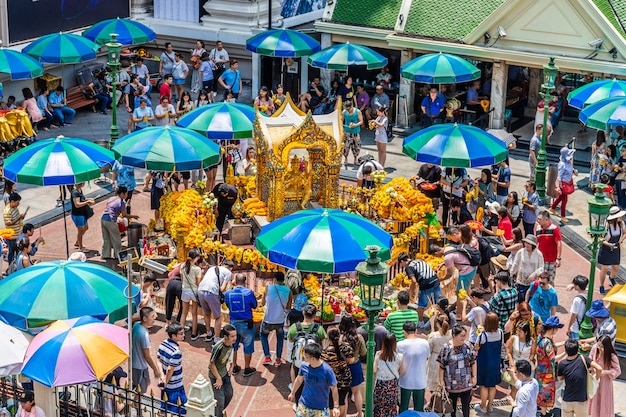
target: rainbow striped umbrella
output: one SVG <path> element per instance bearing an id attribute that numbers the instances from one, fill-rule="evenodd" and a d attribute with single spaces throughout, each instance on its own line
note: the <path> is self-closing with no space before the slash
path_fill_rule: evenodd
<path id="1" fill-rule="evenodd" d="M 190 129 L 205 135 L 210 139 L 221 140 L 244 139 L 252 137 L 253 125 L 255 114 L 254 108 L 248 105 L 238 103 L 221 102 L 199 107 L 186 114 L 178 121 L 177 126 L 184 127 Z"/>
<path id="2" fill-rule="evenodd" d="M 42 64 L 33 58 L 23 53 L 5 48 L 0 48 L 0 73 L 8 74 L 12 80 L 29 79 L 43 75 L 44 71 Z"/>
<path id="3" fill-rule="evenodd" d="M 249 38 L 246 42 L 246 50 L 263 55 L 277 57 L 298 57 L 311 55 L 320 50 L 320 45 L 318 41 L 306 34 L 294 30 L 284 29 L 272 29 Z"/>
<path id="4" fill-rule="evenodd" d="M 369 245 L 377 245 L 382 249 L 378 256 L 384 261 L 389 260 L 393 241 L 391 235 L 374 223 L 361 216 L 335 209 L 320 208 L 300 211 L 274 221 L 263 227 L 255 242 L 255 247 L 270 261 L 282 266 L 308 272 L 331 273 L 341 273 L 354 271 L 357 265 L 368 257 L 369 253 L 364 248 Z"/>
<path id="5" fill-rule="evenodd" d="M 466 168 L 492 165 L 503 161 L 507 155 L 506 144 L 495 136 L 479 128 L 469 125 L 461 125 L 456 124 L 437 124 L 421 130 L 405 138 L 403 144 L 403 153 L 420 162 L 457 168 Z"/>
<path id="6" fill-rule="evenodd" d="M 344 44 L 338 44 L 324 49 L 310 56 L 307 61 L 313 67 L 335 70 L 347 71 L 350 66 L 365 66 L 369 70 L 381 68 L 387 65 L 388 59 L 375 51 L 365 46 L 354 44 L 346 43 Z"/>
<path id="7" fill-rule="evenodd" d="M 594 104 L 606 98 L 619 97 L 626 96 L 626 81 L 613 79 L 607 80 L 598 80 L 582 86 L 570 92 L 567 97 L 569 105 L 577 109 L 581 109 L 589 105 Z"/>
<path id="8" fill-rule="evenodd" d="M 91 180 L 99 177 L 101 168 L 108 164 L 113 164 L 115 159 L 113 152 L 99 145 L 84 139 L 60 137 L 38 141 L 14 153 L 5 160 L 4 176 L 14 182 L 44 186 L 55 185 L 68 185 Z"/>
<path id="9" fill-rule="evenodd" d="M 146 43 L 155 40 L 156 36 L 155 32 L 145 25 L 136 21 L 129 19 L 122 19 L 118 18 L 104 20 L 95 24 L 89 28 L 82 32 L 82 36 L 102 46 L 111 40 L 111 34 L 118 34 L 117 41 L 123 45 L 132 45 Z"/>
<path id="10" fill-rule="evenodd" d="M 92 317 L 87 316 L 68 320 L 60 320 L 55 322 L 35 337 L 27 349 L 22 370 L 22 374 L 48 387 L 54 387 L 88 383 L 103 379 L 109 373 L 127 359 L 129 354 L 128 330 L 122 327 L 100 321 Z"/>
<path id="11" fill-rule="evenodd" d="M 12 326 L 25 331 L 42 327 L 54 321 L 90 315 L 102 320 L 108 316 L 111 323 L 127 316 L 128 299 L 124 296 L 127 286 L 127 280 L 110 269 L 97 264 L 72 261 L 54 261 L 39 263 L 16 272 L 0 281 L 0 318 Z M 138 289 L 133 286 L 132 297 L 138 293 Z"/>
<path id="12" fill-rule="evenodd" d="M 41 37 L 34 41 L 21 51 L 40 61 L 46 63 L 58 63 L 62 64 L 71 63 L 78 63 L 90 60 L 95 59 L 99 46 L 92 41 L 84 37 L 68 33 L 60 33 L 56 34 L 51 34 Z"/>
<path id="13" fill-rule="evenodd" d="M 166 126 L 164 127 L 149 127 L 127 135 L 117 141 L 112 149 L 122 164 L 151 170 L 166 171 L 186 171 L 218 165 L 221 150 L 219 145 L 207 139 L 195 131 L 175 126 Z"/>
<path id="14" fill-rule="evenodd" d="M 611 125 L 626 125 L 626 97 L 619 96 L 601 100 L 584 108 L 579 115 L 579 120 L 584 124 L 590 127 L 601 130 L 608 130 Z"/>
<path id="15" fill-rule="evenodd" d="M 402 77 L 410 79 L 416 82 L 437 84 L 448 83 L 455 83 L 471 81 L 480 77 L 481 71 L 467 60 L 455 55 L 439 53 L 427 54 L 416 58 L 401 66 L 401 73 Z"/>

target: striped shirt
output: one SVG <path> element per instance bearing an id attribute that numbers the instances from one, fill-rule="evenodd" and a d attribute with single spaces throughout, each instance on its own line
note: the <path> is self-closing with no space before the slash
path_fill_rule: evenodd
<path id="1" fill-rule="evenodd" d="M 157 358 L 161 361 L 163 373 L 166 374 L 170 366 L 174 367 L 174 371 L 168 383 L 166 384 L 165 388 L 172 390 L 184 388 L 182 370 L 182 353 L 177 343 L 171 339 L 167 339 L 160 344 L 157 354 Z"/>
<path id="2" fill-rule="evenodd" d="M 513 311 L 517 308 L 518 298 L 518 291 L 514 288 L 503 288 L 490 299 L 491 312 L 492 311 L 498 316 L 500 329 L 504 331 L 504 327 Z"/>
<path id="3" fill-rule="evenodd" d="M 598 325 L 595 336 L 597 341 L 602 335 L 606 335 L 610 337 L 613 344 L 615 344 L 616 334 L 616 323 L 614 319 L 609 317 L 602 321 L 602 323 Z"/>
<path id="4" fill-rule="evenodd" d="M 384 323 L 385 328 L 396 336 L 397 341 L 405 340 L 403 329 L 404 322 L 411 321 L 418 323 L 419 319 L 417 312 L 413 310 L 409 309 L 399 310 L 390 313 L 386 319 Z"/>
<path id="5" fill-rule="evenodd" d="M 20 215 L 18 207 L 12 208 L 9 203 L 5 207 L 3 215 L 6 228 L 12 229 L 14 231 L 13 235 L 14 236 L 8 239 L 16 239 L 21 234 L 22 230 L 22 226 L 18 219 Z M 8 223 L 13 223 L 10 227 Z"/>

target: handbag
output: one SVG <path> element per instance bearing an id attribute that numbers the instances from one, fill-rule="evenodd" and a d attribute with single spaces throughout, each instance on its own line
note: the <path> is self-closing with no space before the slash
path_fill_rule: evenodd
<path id="1" fill-rule="evenodd" d="M 94 212 L 93 208 L 89 205 L 86 206 L 85 207 L 85 212 L 84 210 L 85 216 L 85 218 L 88 219 L 94 216 Z"/>
<path id="2" fill-rule="evenodd" d="M 431 411 L 439 414 L 443 414 L 452 413 L 453 409 L 452 402 L 447 391 L 444 387 L 438 387 L 433 394 L 430 399 L 428 407 Z"/>
<path id="3" fill-rule="evenodd" d="M 583 362 L 585 368 L 587 372 L 586 381 L 587 386 L 586 388 L 588 400 L 594 397 L 598 389 L 600 381 L 594 375 L 590 373 L 585 360 L 580 354 L 579 356 Z"/>
<path id="4" fill-rule="evenodd" d="M 573 193 L 574 191 L 574 186 L 573 181 L 569 181 L 571 182 L 562 182 L 561 185 L 561 190 L 563 194 L 568 195 Z"/>
<path id="5" fill-rule="evenodd" d="M 218 282 L 218 293 L 220 305 L 225 303 L 225 296 L 223 292 L 221 291 L 220 286 L 221 286 L 220 273 L 219 266 L 215 266 L 215 271 Z"/>

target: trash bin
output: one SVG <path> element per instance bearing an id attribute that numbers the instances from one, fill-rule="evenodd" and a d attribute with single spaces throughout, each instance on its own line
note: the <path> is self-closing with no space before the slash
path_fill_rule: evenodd
<path id="1" fill-rule="evenodd" d="M 559 194 L 556 191 L 556 182 L 558 173 L 558 169 L 557 165 L 553 163 L 547 167 L 546 184 L 546 194 L 553 198 L 557 198 Z"/>
<path id="2" fill-rule="evenodd" d="M 143 229 L 144 225 L 137 223 L 131 223 L 128 227 L 127 233 L 128 239 L 128 248 L 137 248 L 138 244 L 143 238 Z"/>

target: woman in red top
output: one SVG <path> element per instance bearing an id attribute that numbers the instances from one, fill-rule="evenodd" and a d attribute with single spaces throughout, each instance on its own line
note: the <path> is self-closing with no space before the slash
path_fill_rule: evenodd
<path id="1" fill-rule="evenodd" d="M 503 235 L 506 240 L 510 240 L 513 238 L 512 231 L 513 227 L 510 219 L 508 211 L 505 207 L 501 207 L 498 211 L 498 217 L 499 221 L 498 226 L 498 231 L 503 230 Z"/>

